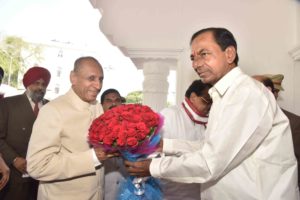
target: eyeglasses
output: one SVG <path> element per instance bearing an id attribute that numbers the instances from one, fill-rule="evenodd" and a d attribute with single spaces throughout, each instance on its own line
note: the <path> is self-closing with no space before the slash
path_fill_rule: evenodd
<path id="1" fill-rule="evenodd" d="M 212 104 L 212 99 L 210 98 L 207 99 L 201 96 L 198 96 L 207 104 Z"/>

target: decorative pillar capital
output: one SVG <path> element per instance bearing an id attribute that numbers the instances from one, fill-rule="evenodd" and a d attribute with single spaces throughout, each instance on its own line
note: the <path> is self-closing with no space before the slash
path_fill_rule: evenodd
<path id="1" fill-rule="evenodd" d="M 144 63 L 152 62 L 157 61 L 162 63 L 166 63 L 163 65 L 166 66 L 170 69 L 172 69 L 176 70 L 177 64 L 179 57 L 183 51 L 183 49 L 152 49 L 132 48 L 125 48 L 127 49 L 122 49 L 122 51 L 126 56 L 130 57 L 138 69 L 143 69 L 144 67 Z"/>
<path id="2" fill-rule="evenodd" d="M 182 49 L 152 49 L 130 48 L 122 48 L 122 52 L 127 56 L 131 58 L 136 67 L 143 70 L 144 77 L 143 88 L 143 104 L 150 106 L 153 110 L 159 111 L 167 106 L 167 99 L 169 84 L 167 80 L 169 74 L 169 70 L 177 70 L 178 61 L 180 56 L 183 51 Z"/>

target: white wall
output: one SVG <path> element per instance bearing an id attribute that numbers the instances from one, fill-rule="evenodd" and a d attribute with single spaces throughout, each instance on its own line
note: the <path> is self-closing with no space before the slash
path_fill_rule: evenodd
<path id="1" fill-rule="evenodd" d="M 300 114 L 300 110 L 296 109 L 296 104 L 300 102 L 300 86 L 295 82 L 299 80 L 300 70 L 300 66 L 296 66 L 289 52 L 299 44 L 300 37 L 299 24 L 299 11 L 300 3 L 295 1 L 277 0 L 275 4 L 273 0 L 256 0 L 254 4 L 241 3 L 234 12 L 228 12 L 228 16 L 223 16 L 222 20 L 217 18 L 201 27 L 199 29 L 210 26 L 222 26 L 227 28 L 235 35 L 238 45 L 238 51 L 240 59 L 239 65 L 248 75 L 261 74 L 275 74 L 280 73 L 285 75 L 283 83 L 284 91 L 280 93 L 278 102 L 282 107 L 295 113 Z M 185 51 L 182 56 L 181 64 L 178 68 L 179 73 L 178 88 L 178 101 L 186 89 L 193 79 L 197 78 L 194 73 L 189 60 L 189 47 L 185 46 Z M 186 44 L 188 44 L 190 38 L 186 38 Z M 191 32 L 190 37 L 193 32 Z"/>

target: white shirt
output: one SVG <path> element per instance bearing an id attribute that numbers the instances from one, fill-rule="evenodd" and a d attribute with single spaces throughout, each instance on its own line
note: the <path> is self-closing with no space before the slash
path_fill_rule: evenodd
<path id="1" fill-rule="evenodd" d="M 277 104 L 273 95 L 260 83 L 245 74 L 237 67 L 229 72 L 210 89 L 210 93 L 213 99 L 213 104 L 211 110 L 203 146 L 198 142 L 171 140 L 164 140 L 164 151 L 171 153 L 184 153 L 179 158 L 173 157 L 166 157 L 153 159 L 150 166 L 150 172 L 154 177 L 167 178 L 174 181 L 190 183 L 192 182 L 203 183 L 201 186 L 202 191 L 201 196 L 203 200 L 294 200 L 299 199 L 299 193 L 297 183 L 297 163 L 294 154 L 290 127 L 288 120 Z"/>
<path id="2" fill-rule="evenodd" d="M 198 140 L 202 140 L 204 137 L 205 126 L 202 124 L 195 124 L 189 117 L 181 104 L 180 106 L 173 106 L 162 110 L 161 113 L 164 117 L 164 124 L 162 128 L 161 133 L 164 138 L 175 139 L 183 139 L 193 141 Z M 163 197 L 166 200 L 195 200 L 200 199 L 200 184 L 198 183 L 185 184 L 162 180 L 161 183 L 162 183 Z M 207 122 L 208 118 L 206 117 L 201 117 L 196 115 L 193 110 L 189 108 L 187 103 L 184 104 L 190 112 L 195 116 L 197 116 L 197 119 L 203 122 Z"/>

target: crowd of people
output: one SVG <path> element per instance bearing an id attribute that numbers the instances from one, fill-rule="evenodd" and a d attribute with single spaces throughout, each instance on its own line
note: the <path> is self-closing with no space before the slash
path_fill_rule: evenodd
<path id="1" fill-rule="evenodd" d="M 117 89 L 111 88 L 103 92 L 99 104 L 97 97 L 101 91 L 104 79 L 104 74 L 100 62 L 93 57 L 87 56 L 76 59 L 70 75 L 71 87 L 67 93 L 50 101 L 44 99 L 52 75 L 46 68 L 35 66 L 27 70 L 23 77 L 23 84 L 26 90 L 22 95 L 0 98 L 0 199 L 7 200 L 63 199 L 82 200 L 112 200 L 116 199 L 120 183 L 130 176 L 151 176 L 160 179 L 164 200 L 190 199 L 215 200 L 223 199 L 234 200 L 299 200 L 298 162 L 300 155 L 300 117 L 279 107 L 276 100 L 280 91 L 283 75 L 256 75 L 252 77 L 244 73 L 239 66 L 236 40 L 231 32 L 224 28 L 205 28 L 193 34 L 190 42 L 192 67 L 201 79 L 193 81 L 186 91 L 184 99 L 181 104 L 163 109 L 159 113 L 165 118 L 161 131 L 160 156 L 133 162 L 125 160 L 118 154 L 107 153 L 101 146 L 91 146 L 87 140 L 87 133 L 93 120 L 108 110 L 127 102 Z M 5 71 L 0 67 L 0 85 Z"/>

